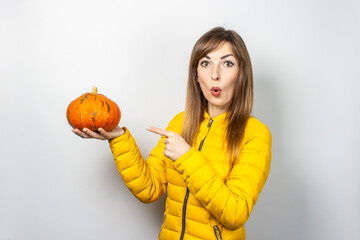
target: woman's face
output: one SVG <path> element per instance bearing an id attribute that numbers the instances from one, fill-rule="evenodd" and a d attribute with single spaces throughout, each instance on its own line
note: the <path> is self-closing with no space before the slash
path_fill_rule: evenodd
<path id="1" fill-rule="evenodd" d="M 200 60 L 197 69 L 198 79 L 201 89 L 208 102 L 208 113 L 213 118 L 227 111 L 231 103 L 235 88 L 239 72 L 239 65 L 232 50 L 231 44 L 229 42 L 225 42 L 215 49 Z"/>

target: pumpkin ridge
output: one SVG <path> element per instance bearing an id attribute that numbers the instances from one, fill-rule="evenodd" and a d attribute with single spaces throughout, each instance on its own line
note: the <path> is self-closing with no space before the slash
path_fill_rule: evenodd
<path id="1" fill-rule="evenodd" d="M 110 117 L 110 107 L 106 99 L 104 99 L 107 106 L 108 114 Z"/>
<path id="2" fill-rule="evenodd" d="M 92 116 L 93 115 L 92 119 L 93 123 L 93 130 L 96 131 L 97 130 L 95 126 L 95 117 L 97 112 L 95 112 L 97 111 L 93 112 Z"/>
<path id="3" fill-rule="evenodd" d="M 80 112 L 80 119 L 83 126 L 84 129 L 85 127 L 85 126 L 83 122 L 82 116 L 82 112 Z"/>

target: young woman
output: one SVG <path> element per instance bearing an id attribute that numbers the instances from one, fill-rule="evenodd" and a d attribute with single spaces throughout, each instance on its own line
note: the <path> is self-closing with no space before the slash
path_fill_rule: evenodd
<path id="1" fill-rule="evenodd" d="M 98 134 L 87 129 L 79 130 L 74 128 L 73 132 L 84 138 L 108 139 L 118 169 L 124 181 L 133 194 L 144 203 L 155 201 L 167 191 L 166 206 L 163 223 L 158 239 L 172 240 L 177 239 L 206 239 L 241 240 L 246 238 L 244 225 L 248 219 L 268 176 L 271 157 L 271 134 L 265 125 L 250 115 L 253 104 L 253 82 L 251 62 L 244 42 L 236 32 L 217 27 L 204 34 L 196 43 L 193 49 L 190 61 L 185 112 L 180 113 L 171 120 L 166 130 L 148 126 L 148 130 L 161 135 L 161 139 L 145 161 L 128 129 L 118 127 L 109 133 L 100 128 Z"/>

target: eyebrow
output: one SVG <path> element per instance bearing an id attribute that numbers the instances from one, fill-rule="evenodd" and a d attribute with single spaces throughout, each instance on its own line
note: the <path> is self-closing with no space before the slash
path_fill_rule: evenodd
<path id="1" fill-rule="evenodd" d="M 222 59 L 226 58 L 230 56 L 236 57 L 232 54 L 228 54 L 223 56 L 220 58 Z M 210 57 L 206 55 L 205 58 L 210 59 L 212 59 Z"/>

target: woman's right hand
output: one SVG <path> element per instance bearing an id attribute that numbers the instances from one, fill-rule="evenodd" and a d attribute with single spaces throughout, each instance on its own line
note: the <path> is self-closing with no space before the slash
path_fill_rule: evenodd
<path id="1" fill-rule="evenodd" d="M 82 129 L 82 131 L 78 129 L 73 129 L 72 132 L 79 136 L 83 138 L 90 138 L 102 140 L 109 140 L 114 139 L 124 134 L 125 132 L 126 131 L 118 126 L 116 128 L 109 132 L 108 132 L 101 128 L 98 129 L 99 132 L 90 131 L 92 130 L 86 128 Z"/>

